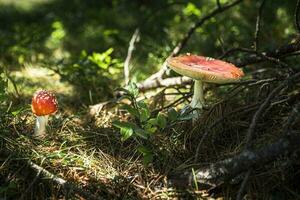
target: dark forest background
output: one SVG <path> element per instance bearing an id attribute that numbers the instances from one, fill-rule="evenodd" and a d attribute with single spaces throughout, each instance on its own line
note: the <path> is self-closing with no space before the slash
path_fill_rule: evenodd
<path id="1" fill-rule="evenodd" d="M 198 199 L 212 198 L 218 199 L 300 199 L 299 181 L 300 87 L 300 14 L 299 1 L 261 0 L 187 0 L 75 0 L 71 1 L 55 0 L 0 0 L 0 198 L 6 199 Z M 239 83 L 221 85 L 205 84 L 205 97 L 207 104 L 197 123 L 193 123 L 190 114 L 185 115 L 182 111 L 191 99 L 193 82 L 167 69 L 164 63 L 168 57 L 188 53 L 207 56 L 228 61 L 243 69 L 245 76 Z M 35 117 L 30 108 L 32 94 L 39 89 L 46 89 L 55 92 L 59 103 L 59 111 L 51 117 L 45 139 L 32 137 Z"/>

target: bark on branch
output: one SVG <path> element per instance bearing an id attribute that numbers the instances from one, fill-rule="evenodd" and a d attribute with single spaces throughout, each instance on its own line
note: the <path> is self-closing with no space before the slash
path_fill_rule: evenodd
<path id="1" fill-rule="evenodd" d="M 186 77 L 180 76 L 182 77 L 175 77 L 158 80 L 160 79 L 156 79 L 145 82 L 136 84 L 141 91 L 144 91 L 161 87 L 168 87 L 178 85 L 182 85 L 192 83 L 192 79 L 188 77 Z"/>
<path id="2" fill-rule="evenodd" d="M 36 164 L 31 161 L 28 161 L 27 163 L 30 167 L 31 168 L 39 174 L 39 175 L 51 180 L 52 181 L 61 186 L 65 189 L 73 192 L 80 195 L 82 197 L 86 199 L 97 200 L 103 200 L 103 198 L 99 197 L 96 196 L 88 191 L 83 189 L 80 187 L 61 178 L 53 174 L 47 170 L 40 166 Z"/>
<path id="3" fill-rule="evenodd" d="M 284 45 L 272 51 L 266 51 L 259 53 L 265 56 L 260 56 L 256 54 L 249 55 L 237 60 L 233 62 L 236 66 L 242 67 L 248 65 L 257 63 L 267 60 L 263 57 L 277 58 L 281 58 L 289 56 L 289 54 L 291 54 L 300 50 L 300 41 L 298 41 L 298 40 L 294 42 L 289 44 Z M 231 51 L 227 52 L 230 53 L 230 52 Z"/>
<path id="4" fill-rule="evenodd" d="M 212 186 L 216 186 L 235 177 L 241 173 L 248 170 L 249 168 L 254 167 L 261 166 L 273 161 L 280 156 L 300 149 L 300 133 L 294 133 L 282 138 L 277 141 L 257 150 L 245 150 L 239 154 L 233 157 L 211 164 L 210 165 L 199 169 L 195 171 L 195 177 L 198 182 L 203 184 Z M 192 185 L 194 181 L 194 176 L 190 170 L 183 173 L 176 177 L 173 175 L 170 181 L 171 185 L 180 186 Z"/>
<path id="5" fill-rule="evenodd" d="M 248 65 L 270 60 L 265 58 L 283 58 L 289 56 L 298 51 L 300 51 L 300 41 L 297 41 L 292 43 L 288 44 L 282 46 L 277 49 L 269 51 L 265 51 L 261 53 L 254 53 L 244 57 L 242 59 L 238 59 L 231 62 L 237 66 L 242 67 Z M 157 79 L 147 80 L 143 82 L 137 84 L 139 88 L 143 91 L 144 91 L 157 88 L 166 86 L 167 87 L 178 85 L 192 83 L 189 79 L 184 77 L 180 79 L 181 78 L 177 77 L 175 78 Z M 237 49 L 232 49 L 226 52 L 222 57 L 222 58 L 235 51 L 239 51 L 241 49 L 239 48 L 235 48 Z"/>

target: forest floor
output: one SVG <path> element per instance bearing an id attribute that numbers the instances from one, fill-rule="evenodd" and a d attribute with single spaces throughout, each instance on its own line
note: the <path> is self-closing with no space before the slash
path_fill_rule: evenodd
<path id="1" fill-rule="evenodd" d="M 0 0 L 0 52 L 0 200 L 30 199 L 122 199 L 126 200 L 143 199 L 242 199 L 291 200 L 300 199 L 300 155 L 298 142 L 300 141 L 300 74 L 299 70 L 300 36 L 300 1 L 201 1 L 91 1 L 77 0 L 72 2 L 57 0 Z M 221 85 L 205 84 L 204 89 L 206 104 L 199 118 L 193 121 L 186 108 L 191 100 L 193 83 L 188 81 L 138 92 L 133 84 L 130 89 L 122 87 L 126 60 L 131 81 L 143 81 L 158 70 L 168 56 L 176 56 L 188 52 L 224 59 L 243 69 L 245 76 L 240 82 Z M 43 88 L 56 94 L 60 110 L 50 117 L 46 136 L 38 138 L 33 135 L 36 117 L 31 111 L 31 100 L 34 92 Z M 177 74 L 171 71 L 160 76 L 163 80 L 174 78 Z"/>
<path id="2" fill-rule="evenodd" d="M 109 106 L 105 104 L 96 116 L 90 114 L 90 107 L 75 103 L 81 98 L 75 95 L 72 86 L 65 83 L 61 83 L 59 75 L 39 67 L 27 66 L 20 71 L 16 71 L 11 75 L 16 81 L 18 91 L 14 101 L 22 105 L 19 110 L 13 110 L 14 118 L 8 125 L 9 129 L 1 137 L 6 142 L 1 144 L 1 151 L 8 154 L 1 155 L 1 187 L 0 194 L 9 199 L 65 199 L 69 192 L 63 189 L 62 185 L 56 183 L 52 178 L 44 177 L 33 169 L 32 163 L 36 164 L 54 175 L 80 187 L 83 191 L 88 191 L 96 197 L 107 199 L 233 199 L 240 187 L 239 183 L 226 184 L 216 190 L 196 185 L 177 188 L 168 183 L 168 174 L 188 169 L 192 169 L 234 155 L 242 150 L 245 143 L 245 135 L 253 112 L 258 108 L 254 103 L 252 108 L 245 102 L 235 102 L 239 95 L 248 95 L 256 88 L 246 87 L 242 89 L 235 86 L 209 88 L 215 90 L 229 92 L 223 100 L 212 98 L 215 103 L 208 102 L 209 106 L 194 126 L 190 120 L 177 123 L 155 133 L 151 139 L 153 159 L 151 163 L 145 165 L 142 154 L 137 150 L 140 143 L 132 139 L 121 142 L 119 130 L 111 126 L 112 122 L 117 119 L 129 120 L 131 118 L 115 104 Z M 299 176 L 298 170 L 294 169 L 295 165 L 288 164 L 289 160 L 283 157 L 280 162 L 260 167 L 250 181 L 247 193 L 251 195 L 250 199 L 298 199 L 296 181 Z M 35 118 L 30 109 L 31 98 L 34 91 L 41 88 L 52 90 L 56 88 L 55 92 L 59 102 L 59 110 L 55 115 L 51 116 L 47 134 L 43 139 L 37 139 L 32 136 Z M 255 140 L 257 147 L 277 139 L 281 133 L 279 127 L 282 123 L 278 118 L 287 115 L 289 108 L 287 99 L 279 99 L 263 120 L 268 126 L 260 127 L 264 134 Z M 231 112 L 246 105 L 248 107 L 224 119 L 210 130 L 202 145 L 198 147 L 199 139 L 211 124 Z M 162 97 L 160 88 L 148 101 L 153 103 L 158 96 Z M 70 199 L 82 199 L 80 193 L 69 193 Z M 166 105 L 177 98 L 162 96 Z M 188 91 L 184 88 L 178 88 L 183 93 Z M 217 95 L 208 91 L 207 96 Z M 170 88 L 166 93 L 174 91 Z M 14 90 L 12 84 L 10 89 Z"/>

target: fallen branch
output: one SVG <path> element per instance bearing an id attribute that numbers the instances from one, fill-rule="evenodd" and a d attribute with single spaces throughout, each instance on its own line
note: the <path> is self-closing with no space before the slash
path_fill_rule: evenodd
<path id="1" fill-rule="evenodd" d="M 184 77 L 180 76 L 182 77 L 174 77 L 170 78 L 162 79 L 161 80 L 157 79 L 140 83 L 137 84 L 138 88 L 142 91 L 144 91 L 161 87 L 169 87 L 177 85 L 183 85 L 192 83 L 192 79 L 188 77 Z"/>
<path id="2" fill-rule="evenodd" d="M 299 104 L 296 105 L 287 121 L 286 125 L 283 126 L 283 130 L 285 136 L 281 138 L 276 142 L 257 150 L 253 150 L 251 143 L 257 123 L 264 111 L 270 104 L 272 98 L 284 88 L 290 84 L 299 81 L 300 75 L 300 71 L 284 81 L 275 88 L 267 97 L 254 115 L 246 137 L 246 148 L 239 154 L 233 157 L 211 164 L 210 166 L 201 168 L 196 171 L 195 176 L 189 171 L 187 171 L 179 175 L 175 179 L 171 179 L 171 183 L 178 186 L 191 185 L 196 177 L 197 182 L 208 185 L 215 186 L 222 184 L 222 183 L 231 179 L 243 172 L 248 170 L 265 164 L 274 160 L 284 154 L 292 152 L 299 149 L 300 137 L 299 133 L 293 133 L 288 129 L 299 116 Z"/>
<path id="3" fill-rule="evenodd" d="M 172 57 L 178 55 L 187 43 L 188 41 L 195 31 L 207 21 L 216 15 L 219 14 L 240 3 L 243 0 L 237 0 L 229 4 L 220 6 L 220 4 L 217 4 L 217 7 L 208 14 L 202 18 L 197 22 L 192 25 L 185 35 L 175 47 L 169 57 Z M 146 78 L 145 82 L 150 81 L 157 79 L 162 79 L 163 76 L 167 70 L 167 67 L 166 62 L 164 62 L 160 70 L 152 75 L 147 79 Z"/>
<path id="4" fill-rule="evenodd" d="M 285 66 L 287 65 L 278 59 L 294 55 L 294 53 L 300 51 L 300 41 L 297 41 L 290 44 L 284 45 L 280 47 L 277 49 L 270 51 L 266 51 L 259 53 L 252 50 L 247 49 L 243 48 L 237 48 L 231 49 L 224 53 L 220 58 L 223 58 L 234 52 L 239 51 L 250 53 L 250 55 L 244 57 L 244 58 L 233 61 L 231 62 L 237 66 L 241 67 L 252 64 L 259 63 L 265 61 L 270 61 L 275 63 L 281 66 Z M 174 77 L 176 78 L 156 79 L 150 80 L 148 79 L 145 81 L 137 84 L 139 88 L 143 91 L 144 91 L 161 87 L 168 86 L 166 87 L 176 86 L 174 85 L 188 84 L 192 82 L 192 81 L 185 77 L 184 77 L 180 79 L 179 77 Z"/>
<path id="5" fill-rule="evenodd" d="M 300 149 L 299 142 L 300 144 L 300 137 L 299 133 L 294 133 L 286 137 L 281 138 L 277 141 L 257 150 L 245 150 L 239 154 L 233 157 L 214 163 L 213 163 L 208 166 L 199 169 L 195 171 L 196 181 L 205 185 L 216 186 L 230 180 L 250 168 L 254 167 L 262 166 L 276 159 L 280 156 L 289 153 L 293 152 Z M 173 175 L 170 179 L 170 184 L 176 186 L 183 187 L 188 185 L 192 185 L 194 178 L 191 170 L 185 172 L 178 175 Z"/>
<path id="6" fill-rule="evenodd" d="M 256 54 L 249 55 L 247 56 L 232 62 L 237 66 L 242 67 L 248 65 L 258 63 L 263 61 L 267 61 L 265 57 L 274 58 L 283 58 L 293 54 L 295 52 L 299 51 L 300 49 L 300 41 L 298 40 L 294 42 L 289 44 L 284 45 L 274 50 L 270 51 L 265 51 L 258 54 L 265 55 L 263 56 Z M 223 58 L 233 51 L 236 51 L 233 49 L 231 49 L 221 56 L 221 58 Z"/>
<path id="7" fill-rule="evenodd" d="M 76 193 L 86 199 L 97 200 L 103 200 L 103 198 L 99 197 L 96 196 L 88 191 L 85 190 L 80 187 L 61 178 L 53 174 L 47 170 L 40 166 L 36 164 L 29 160 L 27 163 L 30 167 L 31 168 L 36 171 L 39 176 L 43 176 L 48 179 L 49 179 L 57 184 L 58 184 L 68 191 Z"/>

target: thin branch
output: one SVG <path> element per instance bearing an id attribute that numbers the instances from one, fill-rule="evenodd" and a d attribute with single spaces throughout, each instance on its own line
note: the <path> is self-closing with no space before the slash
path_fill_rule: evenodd
<path id="1" fill-rule="evenodd" d="M 230 54 L 234 52 L 239 51 L 250 53 L 251 54 L 244 57 L 244 58 L 233 61 L 231 62 L 237 66 L 241 67 L 252 64 L 261 62 L 268 61 L 278 64 L 278 65 L 283 67 L 287 67 L 286 63 L 280 61 L 280 58 L 282 58 L 295 55 L 294 53 L 299 53 L 300 49 L 300 42 L 295 42 L 293 43 L 284 45 L 278 48 L 271 51 L 258 52 L 250 49 L 244 48 L 234 48 L 227 51 L 220 57 L 219 58 L 221 59 L 228 56 Z M 191 83 L 192 82 L 190 78 L 185 77 L 179 78 L 181 77 L 174 77 L 172 78 L 147 80 L 143 82 L 137 84 L 139 88 L 143 91 L 160 87 L 168 87 L 176 85 L 187 84 Z"/>
<path id="2" fill-rule="evenodd" d="M 29 160 L 27 163 L 32 169 L 36 171 L 38 175 L 44 176 L 44 177 L 49 179 L 57 184 L 61 185 L 63 188 L 74 192 L 86 199 L 97 200 L 103 200 L 103 198 L 99 197 L 96 196 L 88 191 L 85 190 L 76 185 L 65 180 L 53 174 L 47 170 L 40 166 L 36 164 Z"/>
<path id="3" fill-rule="evenodd" d="M 201 135 L 202 135 L 200 140 L 197 146 L 195 155 L 194 162 L 197 162 L 199 157 L 201 147 L 204 141 L 209 134 L 211 130 L 223 121 L 234 114 L 237 116 L 238 115 L 250 112 L 251 111 L 255 110 L 260 107 L 259 106 L 260 102 L 253 104 L 238 108 L 228 113 L 225 113 L 225 115 L 221 117 L 216 120 L 210 125 L 209 125 Z M 285 101 L 279 100 L 273 101 L 271 105 L 275 105 L 279 103 L 283 103 L 289 101 L 290 99 L 290 98 L 288 99 L 283 100 Z"/>
<path id="4" fill-rule="evenodd" d="M 260 31 L 261 20 L 262 12 L 264 5 L 266 0 L 262 0 L 260 7 L 259 6 L 256 22 L 256 27 L 254 41 L 254 50 L 257 51 L 258 47 L 258 39 Z"/>
<path id="5" fill-rule="evenodd" d="M 193 24 L 185 35 L 181 40 L 175 47 L 169 57 L 172 57 L 178 55 L 185 46 L 190 38 L 197 29 L 198 28 L 204 24 L 207 21 L 216 15 L 221 13 L 233 7 L 243 1 L 244 0 L 237 0 L 229 4 L 219 7 L 218 6 L 207 15 L 202 18 L 197 22 Z M 156 79 L 161 79 L 167 70 L 167 67 L 166 62 L 164 62 L 160 70 L 154 74 L 149 77 L 149 78 L 145 80 L 148 81 Z"/>
<path id="6" fill-rule="evenodd" d="M 242 196 L 244 192 L 246 186 L 250 176 L 252 172 L 252 169 L 249 169 L 246 173 L 242 183 L 237 194 L 237 198 L 236 199 L 238 200 L 242 200 Z"/>
<path id="7" fill-rule="evenodd" d="M 130 77 L 130 67 L 129 65 L 131 60 L 132 54 L 135 48 L 135 43 L 139 41 L 140 35 L 139 29 L 137 28 L 136 28 L 134 33 L 131 38 L 129 45 L 127 54 L 124 64 L 124 71 L 125 85 L 128 85 Z"/>
<path id="8" fill-rule="evenodd" d="M 285 133 L 289 133 L 289 130 L 294 123 L 299 119 L 300 115 L 300 101 L 297 105 L 296 103 L 296 106 L 294 106 L 292 111 L 286 122 L 284 127 L 283 128 L 283 132 Z"/>
<path id="9" fill-rule="evenodd" d="M 246 140 L 246 149 L 247 149 L 251 148 L 252 144 L 252 139 L 254 136 L 254 134 L 257 124 L 265 110 L 266 109 L 267 109 L 270 104 L 272 99 L 277 95 L 278 95 L 280 91 L 284 89 L 290 82 L 300 77 L 300 72 L 292 76 L 287 79 L 282 83 L 275 88 L 268 96 L 263 103 L 256 112 L 253 117 L 247 133 Z"/>
<path id="10" fill-rule="evenodd" d="M 270 61 L 274 63 L 284 67 L 288 67 L 289 66 L 285 63 L 281 61 L 280 60 L 280 59 L 270 56 L 265 52 L 263 52 L 261 53 L 255 50 L 250 49 L 241 47 L 232 49 L 231 50 L 231 51 L 235 51 L 246 52 L 257 56 L 266 60 L 266 61 Z M 224 54 L 226 55 L 227 52 Z M 230 50 L 228 51 L 229 53 L 230 51 Z"/>
<path id="11" fill-rule="evenodd" d="M 195 31 L 207 21 L 216 15 L 221 13 L 238 4 L 242 2 L 242 0 L 237 0 L 233 2 L 224 6 L 215 8 L 213 11 L 198 21 L 197 23 L 193 24 L 183 38 L 176 46 L 173 50 L 170 56 L 174 56 L 178 55 L 183 48 L 187 43 L 190 38 Z"/>
<path id="12" fill-rule="evenodd" d="M 264 165 L 275 160 L 280 156 L 293 152 L 299 149 L 300 137 L 299 133 L 291 133 L 288 137 L 284 136 L 273 143 L 267 145 L 257 150 L 245 150 L 238 154 L 234 156 L 221 161 L 216 162 L 209 165 L 196 170 L 196 174 L 197 182 L 207 185 L 216 186 L 230 180 L 238 175 L 243 172 L 248 170 L 249 168 L 253 168 Z M 182 173 L 169 176 L 169 183 L 178 187 L 185 187 L 193 184 L 193 176 L 189 169 Z"/>
<path id="13" fill-rule="evenodd" d="M 289 56 L 295 52 L 296 52 L 300 50 L 300 41 L 297 41 L 292 43 L 286 44 L 276 49 L 270 51 L 266 51 L 258 53 L 259 54 L 255 53 L 251 55 L 246 56 L 240 59 L 238 59 L 232 62 L 234 64 L 239 67 L 243 67 L 244 66 L 261 62 L 266 61 L 266 57 L 272 58 L 283 58 Z M 242 51 L 242 49 L 247 49 L 245 48 L 235 48 L 229 50 L 219 57 L 221 59 L 228 56 L 230 54 L 237 51 Z M 263 54 L 265 57 L 262 57 Z"/>
<path id="14" fill-rule="evenodd" d="M 299 34 L 300 32 L 300 0 L 298 0 L 296 5 L 295 14 L 295 22 L 296 28 Z"/>

